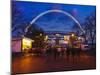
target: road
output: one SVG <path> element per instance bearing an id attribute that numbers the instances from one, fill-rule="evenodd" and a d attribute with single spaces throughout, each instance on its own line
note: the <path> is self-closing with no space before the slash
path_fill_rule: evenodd
<path id="1" fill-rule="evenodd" d="M 12 60 L 12 72 L 14 73 L 18 73 L 16 74 L 21 73 L 32 73 L 47 72 L 61 71 L 80 70 L 91 69 L 95 69 L 96 67 L 96 57 L 91 55 L 84 54 L 80 55 L 80 58 L 74 57 L 76 58 L 71 58 L 73 57 L 69 56 L 69 61 L 66 56 L 59 58 L 56 59 L 56 60 L 52 57 L 36 56 L 35 56 L 31 54 L 27 54 L 27 55 L 16 57 L 15 56 Z"/>

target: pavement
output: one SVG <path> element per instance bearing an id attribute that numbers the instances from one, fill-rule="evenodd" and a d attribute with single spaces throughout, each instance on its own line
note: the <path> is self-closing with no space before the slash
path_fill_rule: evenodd
<path id="1" fill-rule="evenodd" d="M 78 70 L 82 70 L 95 69 L 96 67 L 96 57 L 92 55 L 85 54 L 81 54 L 80 57 L 75 56 L 74 58 L 71 56 L 70 55 L 68 60 L 68 57 L 64 55 L 63 57 L 60 57 L 56 59 L 52 56 L 36 56 L 32 54 L 25 54 L 27 55 L 19 56 L 17 58 L 17 56 L 12 59 L 12 73 L 14 74 L 18 74 L 33 73 L 37 73 L 46 72 L 50 72 L 65 71 L 69 71 Z"/>

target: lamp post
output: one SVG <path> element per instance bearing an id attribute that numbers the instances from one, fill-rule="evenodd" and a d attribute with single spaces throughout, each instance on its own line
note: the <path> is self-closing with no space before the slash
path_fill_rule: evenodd
<path id="1" fill-rule="evenodd" d="M 71 36 L 74 37 L 75 35 L 76 34 L 72 33 Z"/>

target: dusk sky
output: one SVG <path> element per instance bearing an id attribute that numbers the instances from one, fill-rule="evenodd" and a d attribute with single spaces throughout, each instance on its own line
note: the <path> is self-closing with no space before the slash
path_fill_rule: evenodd
<path id="1" fill-rule="evenodd" d="M 62 10 L 69 13 L 74 17 L 81 23 L 83 23 L 84 22 L 86 17 L 90 15 L 91 13 L 95 12 L 96 8 L 95 6 L 90 6 L 78 5 L 62 4 L 48 3 L 30 2 L 18 1 L 14 1 L 14 4 L 15 2 L 17 8 L 21 13 L 21 14 L 23 17 L 25 21 L 30 22 L 37 16 L 41 13 L 45 11 L 55 9 Z M 73 25 L 74 21 L 69 17 L 61 13 L 53 13 L 55 12 L 46 14 L 38 19 L 35 23 L 44 30 L 47 31 L 71 31 L 71 29 Z M 21 21 L 17 22 L 15 23 L 21 23 Z"/>

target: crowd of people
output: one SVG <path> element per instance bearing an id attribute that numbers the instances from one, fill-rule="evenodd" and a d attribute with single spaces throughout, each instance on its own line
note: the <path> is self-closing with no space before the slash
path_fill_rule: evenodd
<path id="1" fill-rule="evenodd" d="M 81 50 L 79 48 L 75 48 L 63 47 L 53 47 L 49 46 L 49 47 L 43 49 L 42 51 L 42 55 L 48 57 L 53 57 L 55 60 L 61 58 L 67 57 L 68 60 L 70 56 L 71 57 L 74 58 L 75 56 L 79 58 L 80 56 Z"/>

